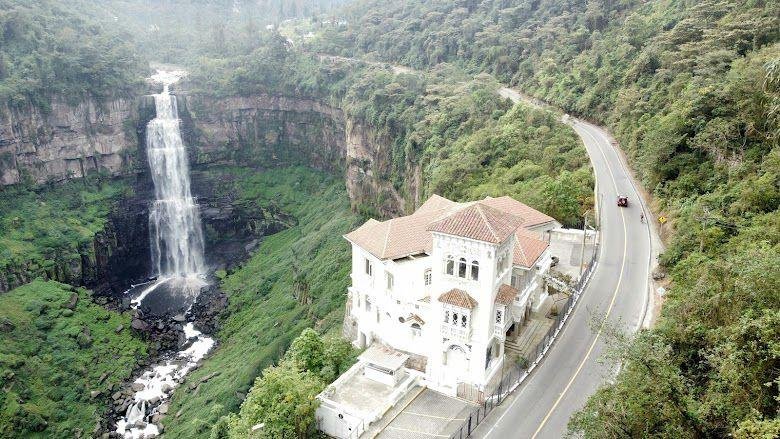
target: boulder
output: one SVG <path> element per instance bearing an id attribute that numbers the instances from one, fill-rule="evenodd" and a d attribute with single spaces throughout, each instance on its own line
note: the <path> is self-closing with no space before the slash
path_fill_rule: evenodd
<path id="1" fill-rule="evenodd" d="M 75 292 L 71 294 L 71 295 L 68 302 L 62 304 L 62 307 L 71 310 L 75 308 L 78 301 L 78 294 Z"/>
<path id="2" fill-rule="evenodd" d="M 149 326 L 146 322 L 142 320 L 137 318 L 133 318 L 131 325 L 132 328 L 141 331 L 147 331 L 149 330 Z"/>
<path id="3" fill-rule="evenodd" d="M 144 389 L 145 387 L 144 383 L 134 382 L 131 384 L 131 388 L 134 392 L 138 392 Z"/>

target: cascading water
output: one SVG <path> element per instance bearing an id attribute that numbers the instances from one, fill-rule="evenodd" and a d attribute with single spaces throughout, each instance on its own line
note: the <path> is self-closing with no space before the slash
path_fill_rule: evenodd
<path id="1" fill-rule="evenodd" d="M 154 95 L 157 116 L 147 124 L 147 154 L 156 197 L 150 209 L 149 222 L 153 266 L 158 280 L 131 288 L 132 305 L 137 308 L 142 305 L 162 313 L 187 311 L 205 284 L 204 242 L 198 207 L 191 193 L 187 153 L 181 137 L 176 100 L 169 92 L 169 85 L 179 79 L 184 72 L 158 72 L 151 80 L 164 84 L 162 93 Z M 125 438 L 149 438 L 159 434 L 158 419 L 167 413 L 167 405 L 163 402 L 184 377 L 213 348 L 214 340 L 197 331 L 191 322 L 183 327 L 186 348 L 145 372 L 133 382 L 133 402 L 127 406 L 124 416 L 116 421 L 116 433 Z"/>
<path id="2" fill-rule="evenodd" d="M 181 138 L 176 98 L 169 93 L 168 84 L 165 84 L 162 93 L 154 95 L 156 111 L 156 117 L 147 124 L 147 154 L 156 197 L 149 214 L 150 235 L 152 252 L 152 261 L 159 277 L 191 277 L 200 275 L 204 272 L 203 251 L 203 237 L 197 204 L 191 194 L 187 153 Z"/>

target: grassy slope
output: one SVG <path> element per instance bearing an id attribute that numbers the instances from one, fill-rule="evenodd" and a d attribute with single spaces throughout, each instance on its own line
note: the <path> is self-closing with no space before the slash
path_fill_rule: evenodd
<path id="1" fill-rule="evenodd" d="M 0 395 L 0 437 L 73 437 L 76 431 L 91 432 L 106 403 L 102 398 L 111 391 L 111 387 L 128 379 L 138 360 L 147 357 L 146 344 L 129 331 L 130 315 L 110 312 L 90 302 L 90 292 L 55 282 L 37 280 L 0 296 L 0 382 L 4 390 Z M 73 292 L 77 292 L 80 300 L 72 311 L 63 307 L 63 303 L 68 303 Z M 101 391 L 103 396 L 91 399 L 91 391 Z M 118 333 L 114 330 L 121 325 L 128 328 Z"/>
<path id="2" fill-rule="evenodd" d="M 27 272 L 33 275 L 44 275 L 52 277 L 55 266 L 80 257 L 78 249 L 92 242 L 93 236 L 104 228 L 113 203 L 122 194 L 129 190 L 123 182 L 117 180 L 109 182 L 94 182 L 81 180 L 69 182 L 59 186 L 33 191 L 21 186 L 0 189 L 0 270 L 27 264 Z"/>
<path id="3" fill-rule="evenodd" d="M 293 339 L 306 327 L 316 326 L 323 331 L 338 327 L 341 321 L 346 288 L 349 282 L 350 249 L 341 235 L 357 225 L 358 217 L 350 212 L 348 199 L 341 180 L 303 167 L 262 172 L 245 169 L 224 170 L 243 176 L 238 184 L 243 198 L 263 203 L 275 203 L 298 220 L 298 225 L 266 238 L 254 256 L 241 268 L 224 279 L 223 287 L 230 297 L 229 309 L 217 336 L 221 344 L 200 369 L 187 378 L 190 383 L 214 372 L 221 373 L 202 385 L 197 394 L 184 385 L 173 395 L 171 413 L 181 412 L 180 417 L 171 416 L 165 422 L 167 438 L 204 436 L 221 415 L 237 410 L 241 401 L 236 392 L 246 393 L 262 369 L 279 358 Z M 309 287 L 312 304 L 301 305 L 293 293 L 295 271 Z"/>

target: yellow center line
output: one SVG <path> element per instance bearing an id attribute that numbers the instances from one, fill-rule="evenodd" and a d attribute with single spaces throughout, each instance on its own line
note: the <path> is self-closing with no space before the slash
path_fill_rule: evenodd
<path id="1" fill-rule="evenodd" d="M 595 337 L 588 349 L 585 356 L 580 363 L 569 381 L 534 433 L 532 439 L 536 438 L 575 380 L 588 360 L 600 337 L 615 303 L 622 281 L 627 255 L 627 229 L 624 210 L 619 208 L 623 225 L 624 238 L 623 255 L 619 277 L 609 305 L 603 320 L 599 327 Z M 618 192 L 616 180 L 612 168 L 608 165 L 608 161 L 606 156 L 598 141 L 586 128 L 582 131 L 587 134 L 595 143 L 605 161 L 605 164 L 608 170 L 616 192 Z"/>

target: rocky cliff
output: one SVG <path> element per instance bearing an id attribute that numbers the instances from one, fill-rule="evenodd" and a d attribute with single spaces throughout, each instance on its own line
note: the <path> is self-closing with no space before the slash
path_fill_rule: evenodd
<path id="1" fill-rule="evenodd" d="M 135 130 L 138 117 L 138 105 L 135 99 L 117 98 L 103 102 L 87 99 L 73 105 L 61 98 L 53 97 L 49 110 L 31 106 L 21 109 L 0 105 L 0 185 L 16 184 L 28 180 L 34 184 L 82 177 L 90 173 L 99 172 L 111 175 L 125 175 L 130 171 L 138 144 Z"/>
<path id="2" fill-rule="evenodd" d="M 370 206 L 382 217 L 402 212 L 405 207 L 404 201 L 388 181 L 391 163 L 390 148 L 393 140 L 358 120 L 351 119 L 339 108 L 314 100 L 264 95 L 245 97 L 211 98 L 203 96 L 182 94 L 179 98 L 179 109 L 186 141 L 191 147 L 191 160 L 194 168 L 213 164 L 250 165 L 258 168 L 303 165 L 344 174 L 348 191 L 353 207 Z"/>

